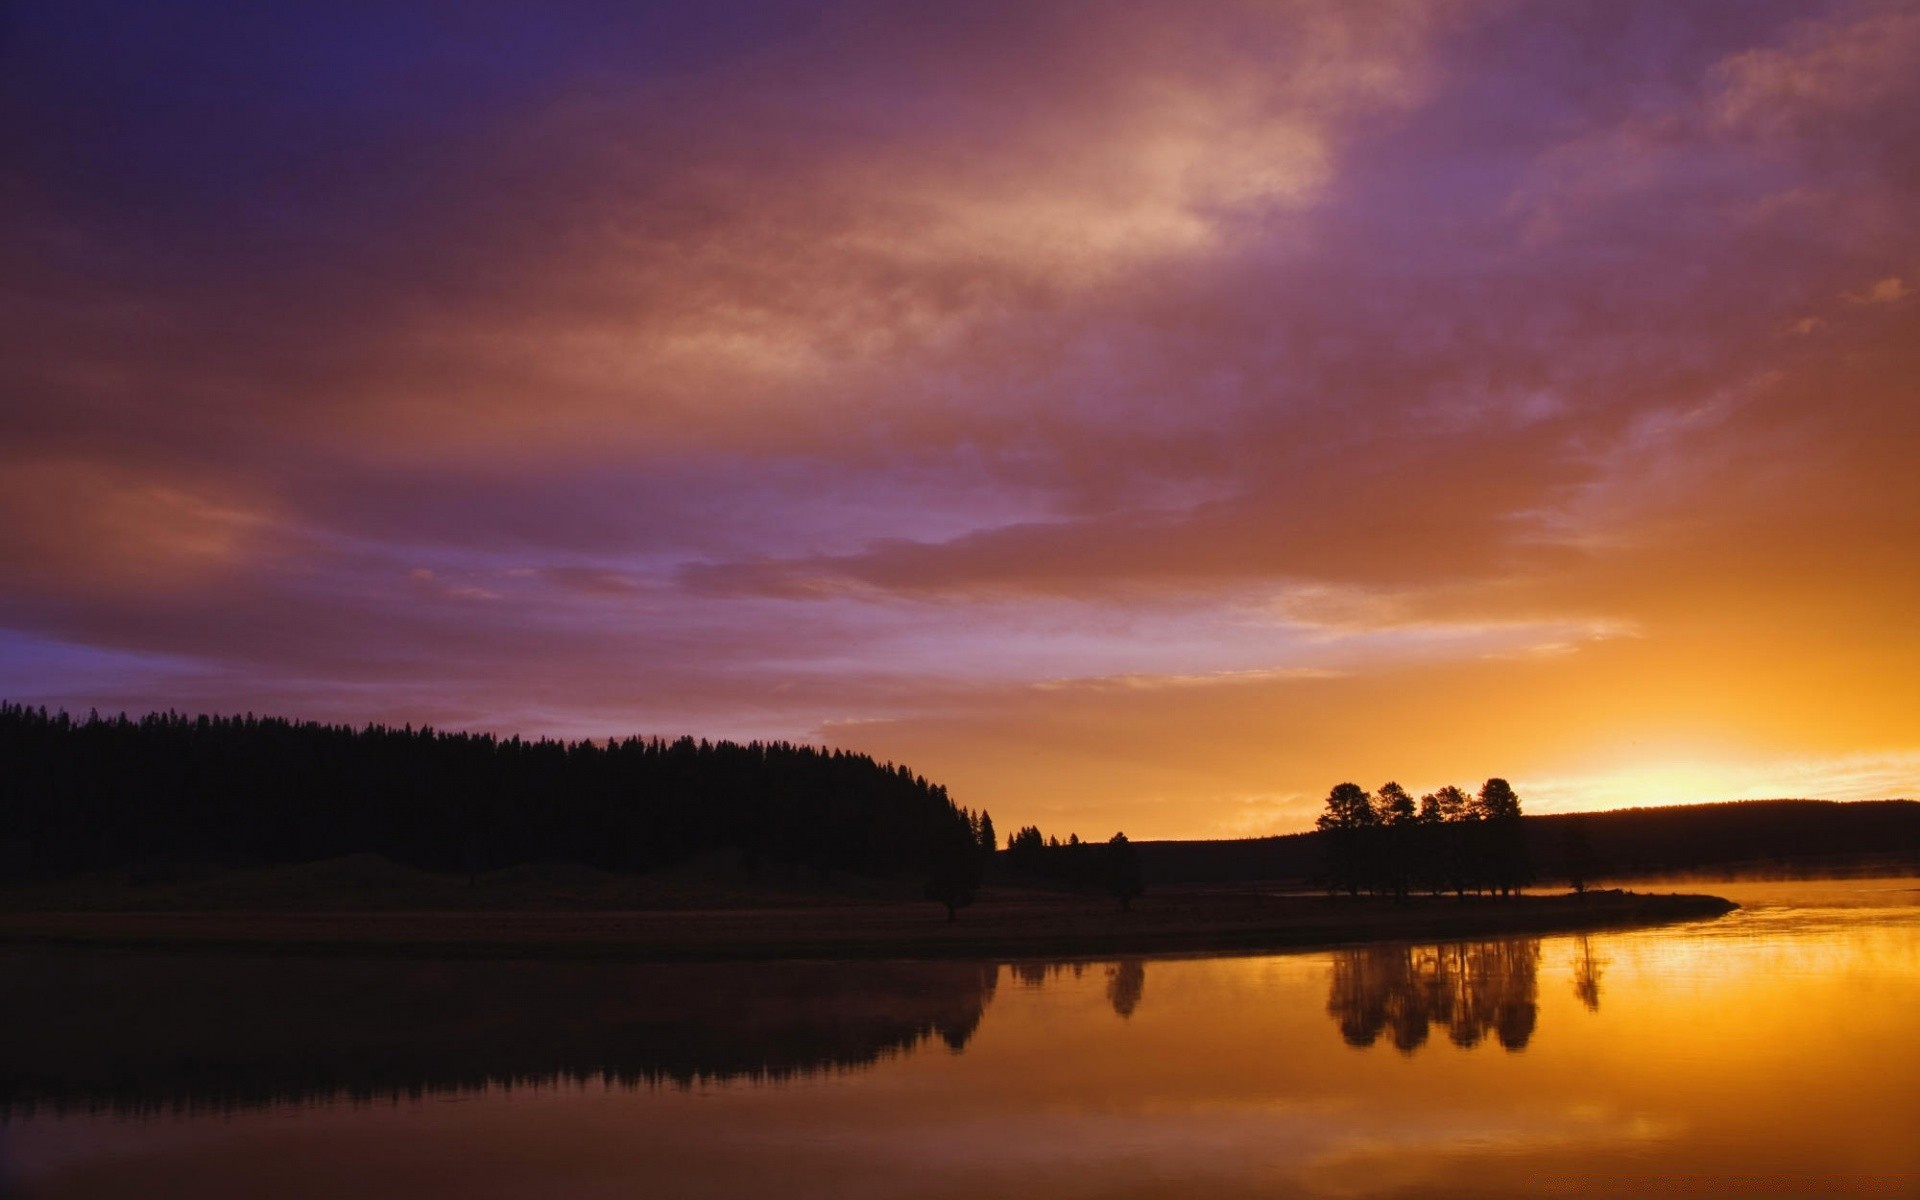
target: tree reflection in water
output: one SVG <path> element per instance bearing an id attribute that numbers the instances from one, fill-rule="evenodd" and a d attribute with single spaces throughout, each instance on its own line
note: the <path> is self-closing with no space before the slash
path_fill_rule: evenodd
<path id="1" fill-rule="evenodd" d="M 1589 936 L 1582 935 L 1577 938 L 1575 955 L 1572 966 L 1574 994 L 1589 1011 L 1597 1012 L 1599 1008 L 1601 972 L 1607 961 L 1594 955 Z"/>
<path id="2" fill-rule="evenodd" d="M 0 1037 L 0 1121 L 40 1109 L 133 1113 L 233 1109 L 344 1098 L 359 1100 L 514 1086 L 589 1082 L 628 1087 L 778 1079 L 860 1068 L 932 1043 L 960 1051 L 977 1028 L 995 990 L 999 965 L 966 961 L 678 964 L 403 961 L 86 951 L 0 952 L 0 1028 L 33 1035 Z"/>
<path id="3" fill-rule="evenodd" d="M 1386 1031 L 1397 1049 L 1409 1055 L 1427 1042 L 1432 1025 L 1441 1025 L 1454 1045 L 1471 1048 L 1491 1033 L 1510 1052 L 1524 1048 L 1532 1035 L 1537 1015 L 1537 971 L 1540 952 L 1539 939 L 1519 938 L 1425 946 L 1372 946 L 1334 952 L 1328 1009 L 1349 1046 L 1370 1047 Z"/>
<path id="4" fill-rule="evenodd" d="M 1144 990 L 1145 972 L 1144 963 L 1138 959 L 1130 959 L 1111 964 L 1107 968 L 1106 997 L 1116 1013 L 1123 1018 L 1129 1018 L 1138 1006 Z"/>
<path id="5" fill-rule="evenodd" d="M 1139 959 L 1128 959 L 1107 963 L 1105 967 L 1105 996 L 1115 1013 L 1123 1018 L 1129 1018 L 1140 1004 L 1144 992 L 1145 962 Z M 1089 965 L 1086 960 L 1048 961 L 1042 960 L 1020 960 L 1008 964 L 1012 977 L 1025 988 L 1040 988 L 1052 980 L 1070 977 L 1076 981 L 1083 977 Z"/>
<path id="6" fill-rule="evenodd" d="M 1078 980 L 1084 973 L 1088 964 L 1083 960 L 1049 962 L 1044 960 L 1020 960 L 1009 964 L 1009 968 L 1015 980 L 1024 987 L 1039 988 L 1052 978 L 1070 974 L 1074 978 Z"/>

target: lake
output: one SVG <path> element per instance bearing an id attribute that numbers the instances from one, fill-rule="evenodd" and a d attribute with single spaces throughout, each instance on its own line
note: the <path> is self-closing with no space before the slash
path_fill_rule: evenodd
<path id="1" fill-rule="evenodd" d="M 667 965 L 447 962 L 0 950 L 0 1195 L 36 1197 L 807 1197 L 1920 1196 L 1920 882 L 1688 883 L 1747 906 L 1718 920 L 1632 932 L 1367 947 L 1279 955 L 1060 962 L 895 962 Z"/>

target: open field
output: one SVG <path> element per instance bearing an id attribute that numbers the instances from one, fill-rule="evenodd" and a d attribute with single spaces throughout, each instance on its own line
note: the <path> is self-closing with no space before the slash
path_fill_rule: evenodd
<path id="1" fill-rule="evenodd" d="M 936 904 L 895 902 L 669 911 L 78 912 L 22 911 L 0 913 L 0 944 L 79 945 L 177 949 L 477 957 L 599 958 L 664 961 L 816 958 L 1085 956 L 1287 949 L 1381 940 L 1433 940 L 1644 925 L 1717 916 L 1736 906 L 1715 896 L 1620 893 L 1504 898 L 1420 898 L 1399 907 L 1387 900 L 1171 889 L 1145 898 L 1125 914 L 1110 900 L 1046 894 L 990 894 L 949 923 Z"/>

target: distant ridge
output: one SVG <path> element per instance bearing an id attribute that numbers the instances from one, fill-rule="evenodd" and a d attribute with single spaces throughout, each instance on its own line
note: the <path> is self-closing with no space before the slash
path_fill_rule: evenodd
<path id="1" fill-rule="evenodd" d="M 1920 802 L 1904 799 L 1853 801 L 1776 798 L 1524 817 L 1524 824 L 1537 880 L 1557 883 L 1566 838 L 1576 828 L 1586 836 L 1600 879 L 1625 880 L 1660 875 L 1714 872 L 1781 875 L 1920 870 Z M 1148 877 L 1157 883 L 1223 883 L 1268 882 L 1310 885 L 1320 876 L 1323 854 L 1321 834 L 1312 832 L 1260 838 L 1207 841 L 1143 841 L 1135 843 Z"/>

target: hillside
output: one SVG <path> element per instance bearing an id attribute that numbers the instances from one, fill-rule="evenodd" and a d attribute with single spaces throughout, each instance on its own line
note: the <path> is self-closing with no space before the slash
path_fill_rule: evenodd
<path id="1" fill-rule="evenodd" d="M 1577 828 L 1587 837 L 1598 878 L 1623 880 L 1681 873 L 1817 874 L 1826 871 L 1913 870 L 1920 866 L 1920 802 L 1901 800 L 1846 802 L 1796 799 L 1748 801 L 1524 817 L 1523 822 L 1537 878 L 1544 883 L 1557 882 L 1569 833 Z M 1149 879 L 1160 884 L 1267 882 L 1308 885 L 1321 874 L 1324 851 L 1320 834 L 1304 833 L 1264 838 L 1209 841 L 1148 841 L 1135 843 Z"/>
<path id="2" fill-rule="evenodd" d="M 956 853 L 976 859 L 991 823 L 954 805 L 944 789 L 905 768 L 857 754 L 803 745 L 630 738 L 608 742 L 536 740 L 369 725 L 360 729 L 270 718 L 155 715 L 76 720 L 64 714 L 0 704 L 0 884 L 28 884 L 110 874 L 139 885 L 367 854 L 423 871 L 472 877 L 524 864 L 569 863 L 623 875 L 654 872 L 727 850 L 752 871 L 888 876 L 925 872 Z"/>

